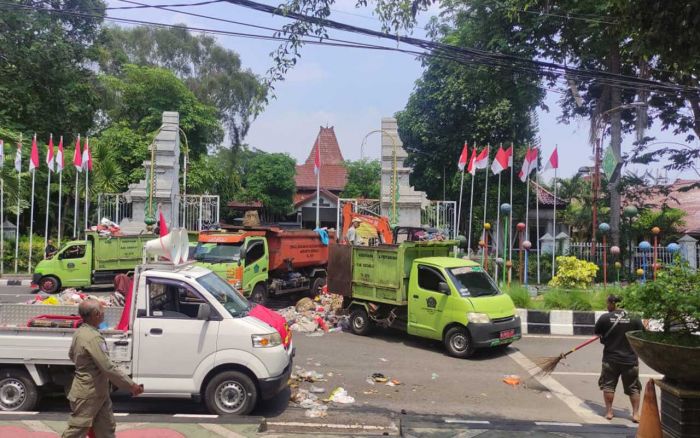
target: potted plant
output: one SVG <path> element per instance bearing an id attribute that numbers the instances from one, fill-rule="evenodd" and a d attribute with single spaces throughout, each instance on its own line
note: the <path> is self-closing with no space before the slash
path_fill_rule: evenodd
<path id="1" fill-rule="evenodd" d="M 627 336 L 632 347 L 646 364 L 669 379 L 681 383 L 700 386 L 700 337 L 697 333 L 700 328 L 700 272 L 693 270 L 677 256 L 675 261 L 657 272 L 657 280 L 641 282 L 629 286 L 624 293 L 624 305 L 627 310 L 640 313 L 643 317 L 659 323 L 644 332 L 630 332 Z"/>

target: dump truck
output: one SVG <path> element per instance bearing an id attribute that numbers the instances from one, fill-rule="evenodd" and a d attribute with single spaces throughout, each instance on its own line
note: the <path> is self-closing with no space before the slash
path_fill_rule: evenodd
<path id="1" fill-rule="evenodd" d="M 483 268 L 475 262 L 453 257 L 452 253 L 458 241 L 428 241 L 366 247 L 337 244 L 330 247 L 328 291 L 343 295 L 351 331 L 358 335 L 367 335 L 376 327 L 390 327 L 403 330 L 412 335 L 442 341 L 449 355 L 464 358 L 469 357 L 479 348 L 505 346 L 521 338 L 521 322 L 511 298 L 502 292 Z"/>
<path id="2" fill-rule="evenodd" d="M 265 318 L 265 313 L 274 313 L 251 304 L 226 282 L 208 269 L 188 264 L 151 263 L 134 267 L 134 276 L 127 301 L 128 307 L 105 307 L 106 328 L 101 330 L 108 354 L 118 368 L 144 386 L 144 393 L 139 398 L 175 398 L 201 400 L 211 414 L 249 414 L 260 400 L 268 400 L 287 388 L 295 349 L 291 338 L 264 321 L 275 323 L 274 318 Z M 75 328 L 79 306 L 12 304 L 0 304 L 0 411 L 33 411 L 41 395 L 69 389 L 75 372 L 68 354 Z"/>
<path id="3" fill-rule="evenodd" d="M 318 232 L 307 230 L 288 230 L 277 227 L 232 227 L 219 231 L 204 231 L 199 234 L 198 244 L 193 256 L 198 264 L 212 270 L 235 287 L 255 303 L 264 303 L 269 297 L 293 293 L 317 294 L 325 284 L 327 274 L 328 252 L 328 241 L 324 242 Z M 328 238 L 332 240 L 334 236 L 332 232 Z"/>
<path id="4" fill-rule="evenodd" d="M 85 240 L 69 241 L 64 245 L 52 256 L 38 263 L 31 281 L 42 291 L 48 293 L 54 293 L 66 287 L 82 288 L 102 284 L 111 284 L 117 274 L 131 272 L 142 260 L 144 243 L 158 236 L 151 234 L 102 236 L 95 232 L 87 232 Z"/>

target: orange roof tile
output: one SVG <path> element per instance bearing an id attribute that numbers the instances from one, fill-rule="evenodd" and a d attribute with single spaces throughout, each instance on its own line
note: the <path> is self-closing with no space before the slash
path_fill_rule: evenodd
<path id="1" fill-rule="evenodd" d="M 320 148 L 321 167 L 320 180 L 320 186 L 325 189 L 335 191 L 342 191 L 347 183 L 347 171 L 344 165 L 344 160 L 333 127 L 320 127 L 320 131 L 305 163 L 301 165 L 296 166 L 296 174 L 295 179 L 297 190 L 302 190 L 311 188 L 316 189 L 316 176 L 314 173 L 314 159 L 317 149 Z"/>

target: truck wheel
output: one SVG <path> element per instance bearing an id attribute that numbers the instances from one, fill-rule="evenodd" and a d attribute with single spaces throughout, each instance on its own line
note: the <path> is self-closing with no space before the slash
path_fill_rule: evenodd
<path id="1" fill-rule="evenodd" d="M 310 290 L 310 297 L 313 298 L 320 295 L 321 294 L 321 290 L 326 283 L 326 279 L 323 277 L 319 277 L 314 280 L 314 281 Z"/>
<path id="2" fill-rule="evenodd" d="M 259 304 L 264 304 L 268 297 L 268 292 L 266 287 L 263 283 L 259 283 L 254 287 L 249 299 L 253 302 Z"/>
<path id="3" fill-rule="evenodd" d="M 53 294 L 57 292 L 60 288 L 60 282 L 57 277 L 51 276 L 44 276 L 39 281 L 39 287 L 41 291 L 49 294 Z"/>
<path id="4" fill-rule="evenodd" d="M 0 372 L 0 410 L 5 411 L 26 411 L 34 409 L 37 403 L 39 394 L 36 386 L 32 379 L 25 371 L 17 369 L 5 369 Z"/>
<path id="5" fill-rule="evenodd" d="M 452 327 L 445 333 L 444 340 L 445 347 L 450 355 L 459 358 L 469 358 L 474 352 L 474 347 L 469 333 L 467 329 L 463 327 Z"/>
<path id="6" fill-rule="evenodd" d="M 360 307 L 356 307 L 350 314 L 350 324 L 351 330 L 354 334 L 362 336 L 368 335 L 371 329 L 371 325 L 369 317 L 365 309 Z"/>
<path id="7" fill-rule="evenodd" d="M 258 395 L 256 387 L 252 380 L 247 375 L 237 371 L 224 371 L 215 376 L 207 385 L 205 391 L 205 403 L 209 411 L 214 414 L 223 415 L 247 415 L 252 411 L 256 404 Z"/>

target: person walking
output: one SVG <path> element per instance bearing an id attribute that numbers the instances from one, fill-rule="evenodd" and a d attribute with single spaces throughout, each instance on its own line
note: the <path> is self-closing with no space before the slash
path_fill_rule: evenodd
<path id="1" fill-rule="evenodd" d="M 348 230 L 346 234 L 346 238 L 347 242 L 351 245 L 360 245 L 360 238 L 357 232 L 357 228 L 359 228 L 361 221 L 357 218 L 353 218 L 351 225 Z"/>
<path id="2" fill-rule="evenodd" d="M 131 392 L 132 396 L 140 395 L 143 391 L 143 386 L 137 384 L 118 369 L 109 359 L 106 341 L 97 329 L 104 319 L 104 309 L 101 303 L 93 299 L 88 299 L 80 303 L 78 311 L 84 322 L 74 334 L 68 355 L 75 365 L 75 374 L 68 397 L 71 409 L 67 430 L 62 433 L 62 438 L 84 438 L 92 428 L 95 438 L 115 438 L 116 423 L 114 419 L 109 385 L 110 381 L 120 388 Z"/>
<path id="3" fill-rule="evenodd" d="M 602 369 L 599 381 L 599 388 L 603 393 L 606 410 L 605 418 L 609 420 L 613 418 L 613 404 L 615 392 L 619 379 L 622 379 L 624 392 L 630 399 L 632 407 L 632 421 L 637 423 L 639 419 L 640 394 L 642 386 L 639 378 L 638 357 L 630 345 L 626 337 L 626 332 L 644 329 L 641 319 L 630 315 L 624 310 L 617 308 L 621 298 L 610 294 L 607 299 L 607 313 L 601 316 L 596 323 L 594 331 L 599 336 L 604 348 L 602 360 Z"/>

